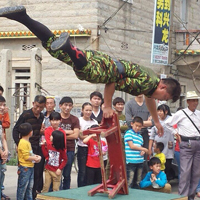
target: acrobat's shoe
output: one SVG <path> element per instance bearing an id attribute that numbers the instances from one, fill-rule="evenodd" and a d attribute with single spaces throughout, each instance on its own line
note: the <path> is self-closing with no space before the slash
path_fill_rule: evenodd
<path id="1" fill-rule="evenodd" d="M 12 7 L 5 7 L 0 9 L 0 17 L 6 17 L 10 19 L 15 19 L 20 13 L 20 15 L 24 13 L 25 15 L 26 11 L 26 8 L 23 6 L 16 6 Z"/>
<path id="2" fill-rule="evenodd" d="M 62 32 L 64 33 L 61 33 L 60 37 L 56 39 L 56 40 L 52 42 L 51 47 L 52 51 L 62 50 L 67 51 L 70 47 L 71 46 L 70 43 L 69 38 L 69 34 L 66 32 Z"/>

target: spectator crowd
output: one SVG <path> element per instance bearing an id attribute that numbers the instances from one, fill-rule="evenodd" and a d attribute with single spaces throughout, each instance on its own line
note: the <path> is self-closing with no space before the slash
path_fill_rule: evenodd
<path id="1" fill-rule="evenodd" d="M 77 186 L 80 187 L 93 184 L 101 183 L 102 179 L 98 145 L 96 134 L 87 135 L 83 135 L 83 131 L 94 127 L 98 127 L 101 122 L 103 115 L 103 97 L 100 92 L 96 91 L 90 94 L 90 99 L 82 105 L 81 116 L 78 117 L 71 114 L 73 107 L 73 101 L 71 97 L 66 96 L 61 99 L 59 103 L 60 112 L 54 111 L 56 104 L 54 96 L 37 95 L 34 100 L 32 108 L 23 112 L 19 117 L 12 131 L 18 157 L 18 173 L 17 200 L 26 199 L 35 199 L 39 193 L 70 189 L 72 164 L 73 164 L 75 155 L 75 150 L 77 147 L 78 174 L 77 179 Z M 186 100 L 189 107 L 183 108 L 178 108 L 176 113 L 172 115 L 169 106 L 165 104 L 158 105 L 157 112 L 160 122 L 164 130 L 164 134 L 159 134 L 152 118 L 146 106 L 143 95 L 136 96 L 126 103 L 122 97 L 116 97 L 113 101 L 113 108 L 118 116 L 121 133 L 123 150 L 125 154 L 126 163 L 127 181 L 129 188 L 148 190 L 160 192 L 170 193 L 171 189 L 170 180 L 175 178 L 172 169 L 173 160 L 175 159 L 178 166 L 179 194 L 188 196 L 188 200 L 192 200 L 195 196 L 200 197 L 199 167 L 200 157 L 200 146 L 199 142 L 200 126 L 200 113 L 197 109 L 199 96 L 193 90 L 187 93 Z M 6 168 L 6 162 L 9 158 L 9 152 L 6 140 L 6 130 L 10 125 L 10 121 L 5 99 L 3 96 L 3 89 L 0 85 L 0 152 L 2 161 L 0 165 L 1 199 L 11 199 L 3 193 Z M 107 180 L 110 173 L 110 167 L 107 142 L 105 138 L 101 137 L 101 144 L 103 156 L 103 161 L 106 172 Z M 45 177 L 43 181 L 43 172 L 45 172 Z"/>

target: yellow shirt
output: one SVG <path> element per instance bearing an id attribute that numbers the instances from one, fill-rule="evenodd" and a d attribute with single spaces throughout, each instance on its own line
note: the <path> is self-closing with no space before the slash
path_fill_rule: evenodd
<path id="1" fill-rule="evenodd" d="M 26 159 L 30 158 L 28 157 L 33 155 L 32 148 L 30 142 L 22 138 L 23 139 L 20 139 L 18 146 L 18 156 L 19 164 L 26 167 L 34 167 L 34 163 L 31 163 L 33 162 Z"/>
<path id="2" fill-rule="evenodd" d="M 160 159 L 161 163 L 161 170 L 164 171 L 165 169 L 166 158 L 164 153 L 157 153 L 159 154 L 155 154 L 154 156 Z"/>

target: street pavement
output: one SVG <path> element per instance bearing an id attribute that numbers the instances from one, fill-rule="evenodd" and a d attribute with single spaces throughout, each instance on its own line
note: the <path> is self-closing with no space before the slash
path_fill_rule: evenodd
<path id="1" fill-rule="evenodd" d="M 7 166 L 7 170 L 6 172 L 5 179 L 4 183 L 5 189 L 3 192 L 8 196 L 12 199 L 10 200 L 16 200 L 17 181 L 18 176 L 17 173 L 17 166 Z M 77 186 L 77 174 L 74 168 L 74 166 L 72 170 L 71 181 L 71 188 L 76 188 Z"/>
<path id="2" fill-rule="evenodd" d="M 17 166 L 7 166 L 7 170 L 5 178 L 4 187 L 5 185 L 5 190 L 3 192 L 11 198 L 11 200 L 16 200 L 16 196 L 17 182 Z M 74 166 L 72 170 L 71 183 L 71 188 L 76 188 L 77 186 L 77 174 L 74 168 Z M 170 182 L 170 183 L 172 187 L 172 193 L 177 194 L 178 194 L 178 181 L 179 180 L 175 179 L 171 181 Z M 195 198 L 195 200 L 199 199 L 197 198 Z"/>

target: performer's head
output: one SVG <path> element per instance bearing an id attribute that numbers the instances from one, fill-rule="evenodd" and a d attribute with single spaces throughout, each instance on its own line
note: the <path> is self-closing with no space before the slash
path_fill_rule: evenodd
<path id="1" fill-rule="evenodd" d="M 181 88 L 180 84 L 177 80 L 170 77 L 169 78 L 165 78 L 160 80 L 156 89 L 152 95 L 151 97 L 162 101 L 162 100 L 166 100 L 167 101 L 171 99 L 172 99 L 172 102 L 176 102 L 179 98 L 181 93 Z"/>

